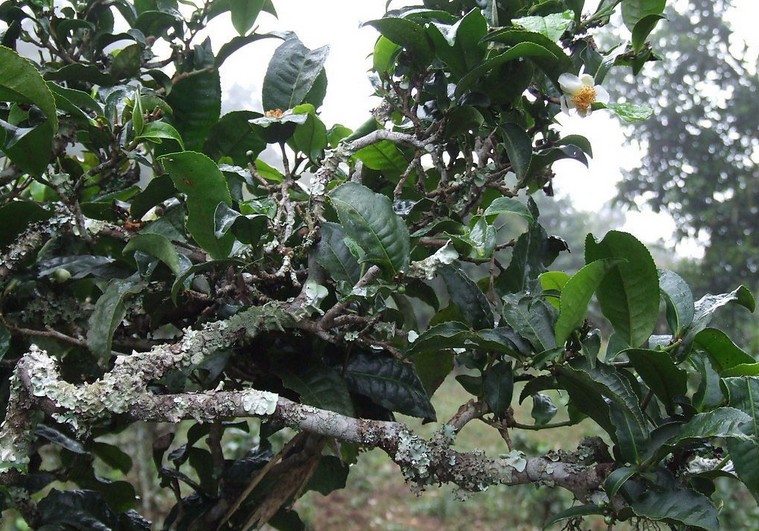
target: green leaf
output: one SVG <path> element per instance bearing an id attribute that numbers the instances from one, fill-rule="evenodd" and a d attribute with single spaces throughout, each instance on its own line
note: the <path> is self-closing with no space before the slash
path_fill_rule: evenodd
<path id="1" fill-rule="evenodd" d="M 452 303 L 458 306 L 468 323 L 476 329 L 493 328 L 494 324 L 492 308 L 484 294 L 477 284 L 469 278 L 461 268 L 461 264 L 456 261 L 455 265 L 445 265 L 438 270 L 446 285 Z"/>
<path id="2" fill-rule="evenodd" d="M 590 235 L 586 238 L 586 263 L 607 257 L 625 260 L 607 273 L 596 292 L 604 316 L 608 318 L 617 333 L 631 346 L 636 347 L 645 343 L 653 331 L 659 314 L 659 290 L 658 275 L 653 259 L 645 246 L 630 234 L 611 230 L 600 243 Z"/>
<path id="3" fill-rule="evenodd" d="M 296 152 L 298 151 L 304 154 L 312 161 L 316 161 L 322 158 L 324 150 L 328 143 L 326 125 L 315 115 L 313 106 L 309 104 L 304 104 L 303 107 L 308 107 L 308 117 L 304 123 L 297 126 L 293 135 L 289 142 Z M 295 112 L 299 111 L 296 107 Z"/>
<path id="4" fill-rule="evenodd" d="M 388 72 L 390 68 L 394 66 L 397 55 L 402 50 L 401 46 L 395 43 L 386 37 L 381 35 L 377 40 L 375 44 L 372 56 L 373 66 L 373 71 L 380 73 Z"/>
<path id="5" fill-rule="evenodd" d="M 544 524 L 544 530 L 563 520 L 572 519 L 580 517 L 595 515 L 604 515 L 604 510 L 597 505 L 593 504 L 589 504 L 585 505 L 581 505 L 572 507 L 550 517 Z"/>
<path id="6" fill-rule="evenodd" d="M 284 386 L 298 393 L 302 403 L 349 416 L 355 416 L 353 406 L 346 382 L 337 371 L 316 360 L 310 360 L 294 363 L 292 359 L 284 359 L 282 363 L 274 363 L 274 373 L 282 379 Z"/>
<path id="7" fill-rule="evenodd" d="M 610 110 L 625 121 L 629 123 L 646 120 L 653 115 L 653 108 L 643 105 L 638 105 L 630 103 L 609 103 L 600 105 Z"/>
<path id="8" fill-rule="evenodd" d="M 454 370 L 454 353 L 450 350 L 442 350 L 438 351 L 432 351 L 422 352 L 415 354 L 411 357 L 418 376 L 423 385 L 428 397 L 432 397 L 434 393 L 447 377 Z"/>
<path id="9" fill-rule="evenodd" d="M 410 347 L 408 353 L 416 355 L 420 353 L 440 351 L 446 349 L 465 347 L 474 335 L 468 326 L 462 322 L 454 321 L 450 321 L 431 326 L 415 340 Z"/>
<path id="10" fill-rule="evenodd" d="M 489 367 L 484 371 L 483 378 L 483 388 L 484 398 L 490 409 L 497 419 L 502 419 L 511 404 L 513 393 L 514 383 L 512 366 L 512 362 L 499 362 Z"/>
<path id="11" fill-rule="evenodd" d="M 524 29 L 544 35 L 553 41 L 558 41 L 565 31 L 567 30 L 574 20 L 574 13 L 571 11 L 566 11 L 559 13 L 553 13 L 543 17 L 539 16 L 531 16 L 512 19 L 512 24 L 516 26 L 520 26 Z"/>
<path id="12" fill-rule="evenodd" d="M 289 37 L 275 51 L 270 62 L 263 82 L 262 101 L 264 110 L 288 110 L 304 102 L 305 97 L 311 90 L 324 66 L 329 50 L 328 46 L 322 47 L 312 51 L 303 45 L 295 35 Z"/>
<path id="13" fill-rule="evenodd" d="M 53 215 L 33 201 L 9 201 L 0 207 L 0 236 L 0 248 L 3 248 L 15 240 L 17 236 L 23 232 L 32 223 L 49 219 Z"/>
<path id="14" fill-rule="evenodd" d="M 434 57 L 434 49 L 430 40 L 422 26 L 408 19 L 390 17 L 369 21 L 363 24 L 371 26 L 378 30 L 382 35 L 391 41 L 405 48 L 411 56 L 413 61 L 419 66 L 423 67 L 429 65 Z"/>
<path id="15" fill-rule="evenodd" d="M 740 305 L 752 312 L 755 310 L 755 301 L 753 295 L 748 289 L 741 285 L 730 293 L 715 295 L 708 294 L 696 301 L 693 321 L 687 330 L 684 340 L 686 344 L 692 341 L 696 335 L 709 324 L 716 310 L 730 303 L 735 303 Z"/>
<path id="16" fill-rule="evenodd" d="M 675 334 L 679 334 L 681 330 L 687 327 L 692 323 L 695 312 L 694 302 L 692 293 L 689 287 L 681 277 L 672 271 L 658 269 L 660 291 L 666 305 L 666 311 L 667 321 L 671 330 Z"/>
<path id="17" fill-rule="evenodd" d="M 638 22 L 651 15 L 661 15 L 665 8 L 666 0 L 625 0 L 622 4 L 622 15 L 625 26 L 632 32 L 635 28 Z"/>
<path id="18" fill-rule="evenodd" d="M 142 62 L 142 44 L 136 43 L 125 47 L 117 52 L 113 59 L 110 69 L 111 76 L 116 80 L 127 79 L 138 76 Z"/>
<path id="19" fill-rule="evenodd" d="M 140 219 L 152 208 L 162 202 L 178 193 L 171 179 L 168 175 L 161 175 L 150 180 L 144 190 L 133 197 L 130 208 L 130 215 L 132 219 Z"/>
<path id="20" fill-rule="evenodd" d="M 531 416 L 535 421 L 535 426 L 543 426 L 549 423 L 555 416 L 558 411 L 550 396 L 540 393 L 532 393 L 533 406 L 531 412 Z"/>
<path id="21" fill-rule="evenodd" d="M 101 364 L 106 364 L 111 355 L 111 345 L 114 332 L 121 322 L 126 314 L 126 310 L 124 302 L 126 298 L 142 291 L 146 285 L 133 279 L 113 279 L 108 284 L 105 290 L 96 302 L 94 310 L 89 319 L 89 326 L 87 336 L 87 345 L 91 352 L 100 359 Z"/>
<path id="22" fill-rule="evenodd" d="M 575 329 L 581 325 L 587 312 L 588 305 L 592 296 L 609 270 L 621 261 L 610 259 L 600 259 L 592 262 L 583 267 L 568 280 L 561 290 L 559 316 L 555 326 L 556 344 L 563 345 Z"/>
<path id="23" fill-rule="evenodd" d="M 92 448 L 92 453 L 98 457 L 104 462 L 109 465 L 112 469 L 117 470 L 125 474 L 129 473 L 133 464 L 131 457 L 119 448 L 119 447 L 101 442 L 94 442 Z"/>
<path id="24" fill-rule="evenodd" d="M 325 496 L 336 490 L 344 489 L 346 485 L 346 481 L 350 470 L 350 465 L 344 461 L 339 457 L 327 455 L 320 458 L 317 469 L 308 481 L 304 491 L 314 490 Z"/>
<path id="25" fill-rule="evenodd" d="M 187 196 L 187 204 L 188 214 L 186 226 L 195 241 L 214 258 L 223 258 L 229 255 L 234 239 L 230 233 L 219 239 L 215 235 L 215 213 L 217 205 L 222 202 L 230 206 L 232 201 L 225 177 L 213 161 L 201 153 L 187 151 L 162 156 L 158 159 L 171 177 L 176 188 Z"/>
<path id="26" fill-rule="evenodd" d="M 352 355 L 345 368 L 345 377 L 351 391 L 365 396 L 380 405 L 390 410 L 403 414 L 425 419 L 435 420 L 436 416 L 435 411 L 415 370 L 413 364 L 402 362 L 394 358 L 381 355 L 363 352 L 358 352 Z"/>
<path id="27" fill-rule="evenodd" d="M 668 353 L 660 351 L 637 349 L 622 350 L 621 354 L 627 355 L 630 362 L 640 377 L 663 404 L 669 414 L 674 414 L 676 405 L 676 399 L 687 395 L 687 372 L 676 366 Z"/>
<path id="28" fill-rule="evenodd" d="M 666 471 L 658 468 L 655 484 L 649 485 L 641 481 L 631 480 L 626 482 L 619 491 L 629 500 L 631 509 L 636 515 L 656 521 L 664 521 L 670 523 L 677 523 L 711 531 L 719 529 L 716 509 L 709 498 L 690 489 L 679 486 L 674 478 Z"/>
<path id="29" fill-rule="evenodd" d="M 410 243 L 408 230 L 402 219 L 394 212 L 391 201 L 385 196 L 378 194 L 358 183 L 348 182 L 333 190 L 329 196 L 347 236 L 358 243 L 364 252 L 363 261 L 379 265 L 394 277 L 407 269 L 409 264 Z"/>
<path id="30" fill-rule="evenodd" d="M 0 360 L 2 360 L 5 355 L 9 350 L 11 337 L 10 331 L 7 327 L 0 326 Z"/>
<path id="31" fill-rule="evenodd" d="M 164 236 L 156 234 L 139 234 L 131 239 L 123 249 L 123 255 L 135 251 L 141 251 L 160 260 L 176 275 L 180 274 L 180 263 L 178 254 L 174 246 L 169 239 Z"/>
<path id="32" fill-rule="evenodd" d="M 407 167 L 408 163 L 399 148 L 392 142 L 384 140 L 379 142 L 369 145 L 355 152 L 352 156 L 363 162 L 366 167 L 370 169 L 382 171 L 390 171 L 396 174 L 402 173 Z"/>
<path id="33" fill-rule="evenodd" d="M 222 238 L 231 230 L 237 239 L 244 244 L 256 246 L 266 231 L 268 224 L 268 217 L 262 214 L 243 215 L 222 202 L 218 204 L 214 214 L 214 235 L 218 238 Z"/>
<path id="34" fill-rule="evenodd" d="M 660 14 L 652 14 L 644 17 L 636 22 L 632 31 L 632 43 L 633 49 L 636 53 L 642 50 L 649 35 L 660 21 L 666 18 L 666 17 Z"/>
<path id="35" fill-rule="evenodd" d="M 604 490 L 609 498 L 612 499 L 626 481 L 636 473 L 638 472 L 637 467 L 621 467 L 614 470 L 606 479 L 604 483 Z"/>
<path id="36" fill-rule="evenodd" d="M 752 438 L 744 432 L 753 421 L 752 417 L 746 413 L 733 407 L 720 407 L 708 412 L 694 415 L 689 421 L 682 425 L 680 433 L 668 442 L 671 446 L 696 439 L 727 438 L 734 438 L 748 440 Z"/>
<path id="37" fill-rule="evenodd" d="M 487 48 L 481 40 L 487 33 L 487 22 L 480 9 L 474 8 L 452 26 L 432 23 L 427 26 L 427 34 L 433 42 L 436 54 L 451 70 L 458 79 L 482 61 Z"/>
<path id="38" fill-rule="evenodd" d="M 723 330 L 709 328 L 705 328 L 696 334 L 694 338 L 694 347 L 707 353 L 715 370 L 722 376 L 727 371 L 741 365 L 748 364 L 754 364 L 756 361 L 752 356 L 745 352 L 732 341 Z"/>
<path id="39" fill-rule="evenodd" d="M 215 66 L 217 69 L 235 52 L 248 44 L 264 39 L 275 38 L 283 38 L 279 33 L 255 34 L 234 37 L 221 46 L 218 53 L 215 58 Z"/>
<path id="40" fill-rule="evenodd" d="M 266 0 L 229 0 L 232 23 L 234 27 L 240 35 L 244 35 L 252 27 L 261 11 Z"/>
<path id="41" fill-rule="evenodd" d="M 649 431 L 647 423 L 638 403 L 638 398 L 627 379 L 611 366 L 598 363 L 593 368 L 589 367 L 586 360 L 579 358 L 559 367 L 557 375 L 558 383 L 567 390 L 574 405 L 583 413 L 594 419 L 612 438 L 618 446 L 623 460 L 632 463 L 638 463 L 642 457 L 649 438 Z"/>
<path id="42" fill-rule="evenodd" d="M 317 261 L 329 274 L 331 278 L 337 281 L 344 281 L 353 286 L 357 283 L 361 275 L 360 266 L 344 242 L 345 232 L 339 224 L 324 221 L 320 226 L 321 239 L 314 250 L 314 255 Z"/>
<path id="43" fill-rule="evenodd" d="M 528 173 L 532 156 L 532 143 L 530 138 L 525 132 L 523 128 L 511 123 L 507 123 L 502 126 L 503 133 L 503 144 L 508 156 L 512 169 L 520 182 L 524 180 Z"/>
<path id="44" fill-rule="evenodd" d="M 751 436 L 751 440 L 728 439 L 728 450 L 738 476 L 759 503 L 759 469 L 756 465 L 759 460 L 759 378 L 753 377 L 724 378 L 729 398 L 729 405 L 749 414 L 752 421 L 744 432 Z"/>
<path id="45" fill-rule="evenodd" d="M 157 143 L 161 143 L 162 139 L 166 139 L 175 140 L 182 149 L 185 149 L 184 143 L 179 133 L 174 127 L 167 123 L 162 121 L 157 121 L 146 124 L 139 135 L 135 137 L 135 140 L 148 140 Z"/>
<path id="46" fill-rule="evenodd" d="M 188 150 L 201 151 L 211 129 L 219 119 L 221 108 L 221 88 L 218 70 L 212 69 L 211 71 L 193 72 L 176 82 L 166 100 L 174 111 L 174 125 L 184 140 Z"/>
<path id="47" fill-rule="evenodd" d="M 505 197 L 498 197 L 490 203 L 484 213 L 485 216 L 498 215 L 517 215 L 524 219 L 532 224 L 535 220 L 532 214 L 524 203 L 515 198 Z"/>
<path id="48" fill-rule="evenodd" d="M 529 342 L 537 353 L 552 349 L 557 346 L 554 333 L 554 319 L 551 307 L 544 301 L 518 295 L 505 295 L 503 301 L 502 315 L 512 329 Z"/>

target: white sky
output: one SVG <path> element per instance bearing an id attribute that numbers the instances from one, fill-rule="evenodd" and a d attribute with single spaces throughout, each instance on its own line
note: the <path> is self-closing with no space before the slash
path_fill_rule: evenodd
<path id="1" fill-rule="evenodd" d="M 330 52 L 326 67 L 329 84 L 322 112 L 322 118 L 328 126 L 336 122 L 354 128 L 361 124 L 378 101 L 373 98 L 367 72 L 371 65 L 369 57 L 378 34 L 372 27 L 360 27 L 362 22 L 381 17 L 385 10 L 385 0 L 279 0 L 274 2 L 279 15 L 277 20 L 264 13 L 258 19 L 259 33 L 274 30 L 293 30 L 309 49 L 329 44 Z M 570 195 L 576 208 L 592 212 L 609 203 L 616 191 L 615 187 L 624 170 L 632 168 L 640 157 L 639 152 L 627 142 L 621 130 L 618 119 L 606 111 L 599 111 L 587 118 L 560 116 L 565 134 L 578 133 L 590 138 L 595 156 L 591 161 L 589 170 L 575 161 L 561 161 L 556 164 L 557 179 L 553 182 L 557 195 Z M 248 101 L 234 103 L 260 110 L 260 87 L 269 57 L 280 41 L 272 40 L 256 42 L 237 52 L 223 65 L 221 72 L 223 85 L 227 94 L 239 99 L 241 90 L 250 93 Z M 624 229 L 649 242 L 662 241 L 671 246 L 674 222 L 668 215 L 645 212 L 628 212 Z M 733 0 L 734 8 L 729 17 L 739 40 L 751 43 L 749 50 L 755 56 L 759 47 L 755 26 L 759 16 L 759 0 Z M 234 34 L 227 14 L 213 21 L 210 30 L 214 44 L 218 46 Z M 698 242 L 683 242 L 677 246 L 678 254 L 692 256 L 701 254 Z M 413 4 L 411 0 L 394 0 L 390 7 Z M 598 1 L 586 1 L 586 11 L 590 10 Z M 614 86 L 606 86 L 609 93 L 614 101 Z"/>

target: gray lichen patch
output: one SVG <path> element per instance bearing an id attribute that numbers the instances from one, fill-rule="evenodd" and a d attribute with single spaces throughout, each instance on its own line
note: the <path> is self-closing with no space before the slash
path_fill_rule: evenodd
<path id="1" fill-rule="evenodd" d="M 276 409 L 279 396 L 274 393 L 255 390 L 247 390 L 241 400 L 241 404 L 244 410 L 251 415 L 256 416 L 268 416 L 274 413 Z"/>

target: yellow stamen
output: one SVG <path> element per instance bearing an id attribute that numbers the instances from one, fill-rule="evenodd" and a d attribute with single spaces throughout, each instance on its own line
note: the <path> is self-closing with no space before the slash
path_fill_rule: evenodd
<path id="1" fill-rule="evenodd" d="M 585 113 L 596 100 L 596 92 L 593 86 L 584 85 L 572 96 L 572 100 L 575 106 L 580 112 Z"/>
<path id="2" fill-rule="evenodd" d="M 277 108 L 272 110 L 265 111 L 264 116 L 268 118 L 276 118 L 276 119 L 280 118 L 285 114 L 282 110 Z"/>

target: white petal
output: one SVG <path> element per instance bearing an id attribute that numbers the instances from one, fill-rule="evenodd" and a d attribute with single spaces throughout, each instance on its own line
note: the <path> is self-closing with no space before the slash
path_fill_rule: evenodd
<path id="1" fill-rule="evenodd" d="M 565 93 L 572 94 L 576 92 L 581 89 L 583 85 L 579 77 L 569 73 L 563 73 L 559 76 L 558 80 L 561 88 Z"/>
<path id="2" fill-rule="evenodd" d="M 588 74 L 584 74 L 579 78 L 583 86 L 589 86 L 593 87 L 595 83 L 594 77 Z"/>
<path id="3" fill-rule="evenodd" d="M 596 93 L 596 101 L 606 104 L 610 101 L 610 97 L 608 93 L 605 88 L 600 85 L 595 85 L 594 89 Z"/>
<path id="4" fill-rule="evenodd" d="M 564 96 L 563 95 L 560 99 L 561 110 L 566 114 L 569 114 L 570 105 L 574 108 L 574 104 Z"/>

